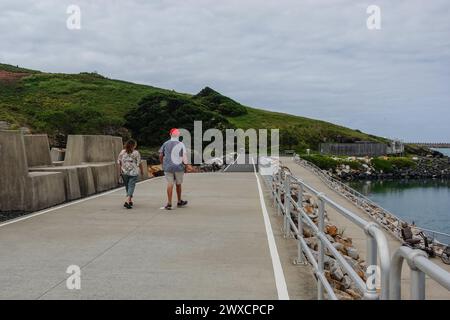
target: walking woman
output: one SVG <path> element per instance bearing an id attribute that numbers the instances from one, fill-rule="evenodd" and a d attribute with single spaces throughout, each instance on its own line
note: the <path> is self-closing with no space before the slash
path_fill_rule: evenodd
<path id="1" fill-rule="evenodd" d="M 142 176 L 143 172 L 143 167 L 141 161 L 141 157 L 140 153 L 136 150 L 137 144 L 135 140 L 131 139 L 126 142 L 125 147 L 120 153 L 118 157 L 119 171 L 119 180 L 121 175 L 121 177 L 125 186 L 127 197 L 125 202 L 124 207 L 128 209 L 132 209 L 133 205 L 133 201 L 132 200 L 135 187 L 140 172 Z"/>

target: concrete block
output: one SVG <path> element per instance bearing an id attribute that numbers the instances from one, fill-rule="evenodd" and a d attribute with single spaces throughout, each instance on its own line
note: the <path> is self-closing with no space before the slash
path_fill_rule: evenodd
<path id="1" fill-rule="evenodd" d="M 28 167 L 45 166 L 52 166 L 52 162 L 50 154 L 49 142 L 46 134 L 44 135 L 23 135 L 24 141 Z"/>
<path id="2" fill-rule="evenodd" d="M 28 173 L 28 169 L 23 136 L 19 131 L 0 131 L 0 211 L 20 211 L 24 209 L 24 204 L 30 201 L 30 195 L 27 189 L 29 180 Z"/>
<path id="3" fill-rule="evenodd" d="M 91 196 L 89 195 L 95 194 L 96 191 L 95 186 L 94 179 L 91 167 L 87 165 L 78 165 L 80 166 L 76 166 L 79 181 L 80 191 L 81 196 L 84 197 Z"/>
<path id="4" fill-rule="evenodd" d="M 89 164 L 93 175 L 95 188 L 96 192 L 102 192 L 114 188 L 118 186 L 117 165 L 114 163 L 102 163 L 98 164 Z"/>
<path id="5" fill-rule="evenodd" d="M 25 211 L 35 211 L 50 207 L 65 202 L 66 199 L 65 194 L 64 178 L 62 173 L 58 172 L 32 172 L 29 174 L 31 182 L 31 201 L 25 204 Z"/>
<path id="6" fill-rule="evenodd" d="M 102 135 L 69 135 L 66 150 L 65 160 L 65 165 L 76 165 L 84 163 L 93 163 L 116 162 L 119 151 L 119 145 L 121 150 L 122 141 L 122 137 L 117 137 Z"/>
<path id="7" fill-rule="evenodd" d="M 50 153 L 52 162 L 55 162 L 64 161 L 65 153 L 65 149 L 57 148 L 51 148 Z"/>
<path id="8" fill-rule="evenodd" d="M 64 186 L 66 199 L 69 201 L 81 198 L 81 195 L 79 179 L 77 168 L 75 165 L 70 167 L 51 167 L 43 168 L 45 167 L 37 168 L 31 168 L 30 171 L 35 172 L 61 172 L 64 177 Z"/>
<path id="9" fill-rule="evenodd" d="M 142 160 L 141 163 L 142 163 L 143 171 L 143 175 L 140 174 L 140 180 L 145 180 L 149 178 L 148 169 L 147 161 L 146 160 Z"/>
<path id="10" fill-rule="evenodd" d="M 113 145 L 114 159 L 116 161 L 120 152 L 121 152 L 124 146 L 123 145 L 123 141 L 121 137 L 112 136 Z"/>
<path id="11" fill-rule="evenodd" d="M 64 165 L 66 166 L 82 164 L 85 160 L 84 153 L 83 148 L 84 150 L 84 139 L 82 135 L 69 135 L 68 138 L 66 148 L 66 152 L 64 161 Z"/>
<path id="12" fill-rule="evenodd" d="M 38 172 L 28 173 L 27 155 L 25 149 L 25 142 L 24 137 L 20 131 L 0 131 L 0 211 L 34 211 L 49 207 L 61 203 L 65 201 L 64 176 L 60 173 L 56 173 Z M 35 157 L 30 161 L 36 161 L 44 158 Z"/>

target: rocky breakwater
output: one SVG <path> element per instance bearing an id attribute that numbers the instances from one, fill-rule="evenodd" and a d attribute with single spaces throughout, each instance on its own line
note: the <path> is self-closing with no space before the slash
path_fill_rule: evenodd
<path id="1" fill-rule="evenodd" d="M 345 235 L 345 228 L 335 225 L 329 218 L 327 212 L 325 212 L 325 232 L 327 238 L 332 244 L 343 256 L 347 262 L 356 272 L 363 281 L 366 281 L 366 263 L 359 254 L 358 249 L 354 246 L 351 238 Z M 324 265 L 326 278 L 333 288 L 335 295 L 341 300 L 356 300 L 363 298 L 363 293 L 358 290 L 353 281 L 330 251 L 326 248 Z M 317 198 L 309 193 L 304 192 L 302 205 L 304 211 L 313 222 L 318 226 L 318 202 Z M 319 239 L 313 234 L 313 229 L 304 222 L 303 225 L 303 236 L 317 262 L 319 253 L 318 251 Z M 298 188 L 295 184 L 291 188 L 292 192 L 291 197 L 297 202 Z M 297 216 L 298 212 L 294 208 L 291 212 L 291 216 L 294 222 L 297 223 Z M 284 202 L 284 195 L 282 194 L 282 202 Z"/>
<path id="2" fill-rule="evenodd" d="M 355 180 L 410 179 L 450 179 L 450 157 L 413 157 L 408 161 L 398 161 L 394 158 L 386 159 L 370 159 L 366 161 L 358 159 L 349 161 L 359 161 L 360 165 L 356 166 L 351 166 L 347 164 L 339 164 L 334 170 L 330 170 L 331 174 L 339 179 L 348 181 Z"/>

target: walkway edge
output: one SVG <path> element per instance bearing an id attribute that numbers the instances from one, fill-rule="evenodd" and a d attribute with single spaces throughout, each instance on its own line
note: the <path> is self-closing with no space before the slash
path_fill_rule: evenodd
<path id="1" fill-rule="evenodd" d="M 258 189 L 259 193 L 260 202 L 263 215 L 269 248 L 270 253 L 272 262 L 276 285 L 279 300 L 289 300 L 289 296 L 286 282 L 283 270 L 277 248 L 271 224 L 264 198 L 261 185 L 260 180 L 257 173 L 255 169 L 255 164 L 252 156 L 252 162 L 256 179 Z"/>
<path id="2" fill-rule="evenodd" d="M 21 217 L 16 218 L 2 223 L 0 223 L 0 227 L 3 227 L 7 225 L 22 221 L 27 220 L 40 215 L 74 205 L 87 201 L 107 195 L 118 191 L 124 188 L 122 187 L 117 187 L 117 188 L 87 197 L 60 205 L 46 209 L 33 213 L 27 214 Z M 151 181 L 160 179 L 163 177 L 156 177 L 144 180 L 137 183 L 137 185 L 145 183 Z"/>

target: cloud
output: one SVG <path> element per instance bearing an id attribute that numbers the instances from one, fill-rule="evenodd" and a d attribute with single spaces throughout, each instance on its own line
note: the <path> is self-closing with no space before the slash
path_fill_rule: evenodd
<path id="1" fill-rule="evenodd" d="M 381 7 L 382 30 L 371 31 L 366 28 L 366 9 L 373 1 L 330 0 L 314 1 L 283 0 L 261 1 L 254 0 L 238 1 L 189 0 L 117 1 L 59 1 L 55 0 L 23 1 L 3 0 L 0 4 L 0 25 L 1 61 L 53 72 L 97 71 L 108 76 L 193 93 L 208 85 L 248 105 L 327 120 L 380 135 L 415 140 L 444 140 L 450 136 L 450 91 L 448 87 L 450 76 L 450 4 L 447 0 L 375 1 Z M 82 30 L 71 31 L 66 28 L 66 9 L 69 4 L 79 4 L 82 14 Z"/>

